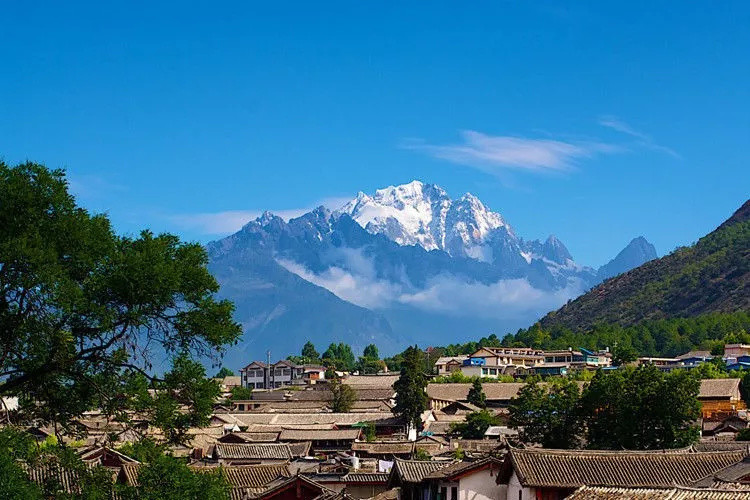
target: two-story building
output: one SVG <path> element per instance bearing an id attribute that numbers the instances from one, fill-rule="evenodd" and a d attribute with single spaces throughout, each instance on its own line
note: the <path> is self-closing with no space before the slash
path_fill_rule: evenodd
<path id="1" fill-rule="evenodd" d="M 240 370 L 241 383 L 243 387 L 254 389 L 268 389 L 279 388 L 284 386 L 295 385 L 304 383 L 305 366 L 295 364 L 287 360 L 281 360 L 269 366 L 265 363 L 258 361 L 254 361 Z"/>

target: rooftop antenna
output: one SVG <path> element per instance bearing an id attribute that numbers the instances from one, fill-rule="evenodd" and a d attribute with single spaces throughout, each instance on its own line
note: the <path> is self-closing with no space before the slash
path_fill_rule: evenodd
<path id="1" fill-rule="evenodd" d="M 266 387 L 269 392 L 270 392 L 272 387 L 270 378 L 271 376 L 271 351 L 267 350 L 267 355 L 266 376 Z"/>

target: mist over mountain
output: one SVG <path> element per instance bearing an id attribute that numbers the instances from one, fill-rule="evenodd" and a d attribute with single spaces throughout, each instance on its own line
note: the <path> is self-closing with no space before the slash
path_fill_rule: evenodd
<path id="1" fill-rule="evenodd" d="M 243 344 L 231 356 L 244 360 L 262 355 L 267 348 L 283 356 L 297 351 L 308 338 L 323 348 L 333 341 L 347 341 L 357 351 L 373 341 L 385 352 L 393 352 L 410 342 L 441 344 L 495 332 L 500 334 L 525 326 L 600 282 L 601 271 L 577 264 L 563 243 L 556 236 L 527 241 L 517 236 L 507 221 L 469 193 L 452 200 L 440 186 L 414 181 L 405 185 L 383 188 L 370 195 L 361 193 L 335 212 L 321 206 L 288 222 L 268 212 L 245 225 L 239 232 L 208 245 L 210 268 L 221 284 L 221 295 L 233 300 L 237 306 L 236 316 L 246 329 Z M 608 266 L 604 273 L 634 267 L 654 257 L 650 253 L 625 249 Z"/>

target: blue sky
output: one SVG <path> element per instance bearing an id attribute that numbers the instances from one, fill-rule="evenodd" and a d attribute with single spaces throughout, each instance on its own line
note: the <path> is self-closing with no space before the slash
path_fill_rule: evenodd
<path id="1" fill-rule="evenodd" d="M 26 159 L 69 169 L 73 188 L 87 208 L 108 212 L 120 231 L 133 233 L 143 227 L 176 232 L 190 240 L 208 241 L 252 214 L 267 209 L 287 214 L 415 178 L 442 185 L 453 196 L 469 191 L 506 217 L 522 237 L 559 236 L 579 262 L 597 266 L 607 261 L 634 236 L 645 235 L 663 254 L 712 230 L 748 197 L 750 125 L 750 2 L 691 2 L 319 2 L 218 3 L 200 8 L 177 3 L 125 2 L 9 2 L 3 5 L 0 92 L 0 155 L 10 164 Z"/>

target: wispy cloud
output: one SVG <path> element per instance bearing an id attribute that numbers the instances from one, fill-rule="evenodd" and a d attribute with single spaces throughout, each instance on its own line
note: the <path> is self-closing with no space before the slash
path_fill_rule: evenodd
<path id="1" fill-rule="evenodd" d="M 548 291 L 535 288 L 525 279 L 509 279 L 487 284 L 467 281 L 465 277 L 443 274 L 432 278 L 421 288 L 416 288 L 407 281 L 392 281 L 376 277 L 373 266 L 359 262 L 356 269 L 347 269 L 346 263 L 329 267 L 318 274 L 293 260 L 277 259 L 279 264 L 309 282 L 327 289 L 340 298 L 357 305 L 375 310 L 407 306 L 424 311 L 436 312 L 450 316 L 462 317 L 468 315 L 480 318 L 505 320 L 524 318 L 529 321 L 550 310 L 556 309 L 568 300 L 582 294 L 583 286 L 579 283 L 571 283 L 564 289 Z"/>
<path id="2" fill-rule="evenodd" d="M 230 210 L 226 211 L 180 214 L 168 216 L 170 221 L 184 229 L 188 229 L 200 234 L 211 236 L 231 234 L 241 229 L 244 225 L 260 216 L 265 211 L 258 209 L 249 210 Z M 310 207 L 275 210 L 269 211 L 287 221 L 300 216 L 321 205 L 333 210 L 342 207 L 350 198 L 333 197 L 324 199 Z"/>
<path id="3" fill-rule="evenodd" d="M 598 122 L 600 125 L 630 136 L 636 139 L 639 146 L 656 151 L 662 152 L 679 159 L 680 155 L 674 150 L 668 147 L 655 143 L 651 136 L 634 128 L 625 122 L 614 116 L 609 115 L 599 117 Z"/>
<path id="4" fill-rule="evenodd" d="M 474 168 L 496 175 L 508 170 L 536 172 L 564 172 L 573 169 L 577 161 L 597 155 L 617 152 L 621 149 L 614 145 L 597 142 L 575 142 L 551 139 L 529 138 L 513 136 L 493 136 L 471 130 L 461 131 L 463 142 L 455 144 L 439 145 L 428 144 L 422 141 L 413 140 L 403 144 L 403 148 L 421 151 L 439 159 Z"/>

